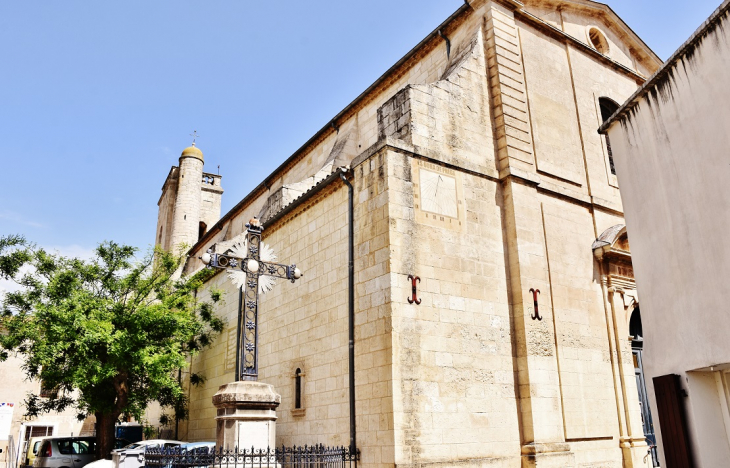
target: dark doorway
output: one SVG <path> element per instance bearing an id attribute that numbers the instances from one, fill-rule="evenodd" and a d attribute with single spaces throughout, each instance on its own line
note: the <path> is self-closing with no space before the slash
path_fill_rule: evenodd
<path id="1" fill-rule="evenodd" d="M 647 442 L 650 446 L 653 466 L 658 468 L 659 464 L 656 447 L 656 438 L 646 388 L 644 375 L 642 358 L 643 348 L 643 331 L 639 307 L 636 307 L 631 316 L 629 327 L 629 332 L 632 337 L 632 350 L 636 381 L 642 418 L 643 429 Z"/>

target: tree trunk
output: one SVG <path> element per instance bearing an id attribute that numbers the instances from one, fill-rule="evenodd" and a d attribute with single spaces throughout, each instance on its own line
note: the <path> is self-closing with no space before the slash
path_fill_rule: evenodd
<path id="1" fill-rule="evenodd" d="M 118 419 L 128 402 L 127 372 L 121 371 L 113 378 L 113 385 L 116 395 L 116 397 L 113 409 L 109 413 L 96 412 L 97 423 L 96 446 L 96 455 L 97 459 L 110 458 L 110 453 L 114 449 L 115 437 L 115 426 Z"/>
<path id="2" fill-rule="evenodd" d="M 118 418 L 118 413 L 117 415 L 106 413 L 96 413 L 97 426 L 96 437 L 96 458 L 98 459 L 111 458 L 110 453 L 114 449 L 115 437 L 115 425 Z"/>

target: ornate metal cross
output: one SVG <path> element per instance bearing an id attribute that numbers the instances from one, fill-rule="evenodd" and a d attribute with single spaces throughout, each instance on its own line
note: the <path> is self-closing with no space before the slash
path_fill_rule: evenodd
<path id="1" fill-rule="evenodd" d="M 192 145 L 195 146 L 196 140 L 196 139 L 200 137 L 201 136 L 197 134 L 197 130 L 193 130 L 195 131 L 189 135 L 193 137 Z"/>
<path id="2" fill-rule="evenodd" d="M 261 242 L 262 227 L 258 219 L 252 218 L 247 225 L 246 240 L 235 245 L 224 253 L 214 253 L 210 250 L 199 258 L 209 266 L 229 270 L 228 278 L 241 289 L 241 298 L 239 306 L 238 333 L 238 347 L 236 380 L 258 380 L 258 295 L 271 289 L 276 278 L 285 278 L 293 283 L 303 275 L 295 264 L 289 265 L 274 263 L 276 257 L 272 250 Z"/>

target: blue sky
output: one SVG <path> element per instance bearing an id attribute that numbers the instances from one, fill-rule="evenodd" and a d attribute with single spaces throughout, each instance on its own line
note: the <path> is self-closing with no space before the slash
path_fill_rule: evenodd
<path id="1" fill-rule="evenodd" d="M 0 189 L 0 234 L 21 233 L 36 242 L 74 255 L 87 251 L 106 238 L 145 249 L 154 239 L 158 198 L 166 173 L 192 139 L 188 135 L 196 128 L 209 172 L 222 171 L 224 190 L 223 212 L 227 211 L 353 99 L 462 4 L 463 0 L 276 1 L 226 0 L 207 1 L 169 0 L 112 2 L 4 0 L 0 5 L 0 42 L 3 46 L 0 70 L 0 126 L 2 174 Z M 719 6 L 720 0 L 616 0 L 607 2 L 664 60 Z"/>

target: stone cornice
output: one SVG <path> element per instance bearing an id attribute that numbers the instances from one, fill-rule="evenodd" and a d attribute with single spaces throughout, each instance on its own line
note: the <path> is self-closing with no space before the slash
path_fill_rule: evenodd
<path id="1" fill-rule="evenodd" d="M 566 189 L 561 185 L 552 183 L 537 173 L 511 168 L 501 171 L 498 175 L 496 172 L 486 171 L 482 168 L 458 166 L 440 160 L 428 151 L 395 138 L 388 137 L 379 141 L 364 151 L 352 161 L 351 168 L 354 169 L 385 149 L 391 150 L 406 154 L 410 157 L 421 159 L 452 169 L 496 182 L 501 182 L 511 178 L 519 180 L 521 183 L 535 187 L 537 191 L 554 197 L 563 199 L 586 207 L 590 209 L 597 209 L 601 211 L 623 217 L 623 213 L 620 207 L 610 201 Z"/>

